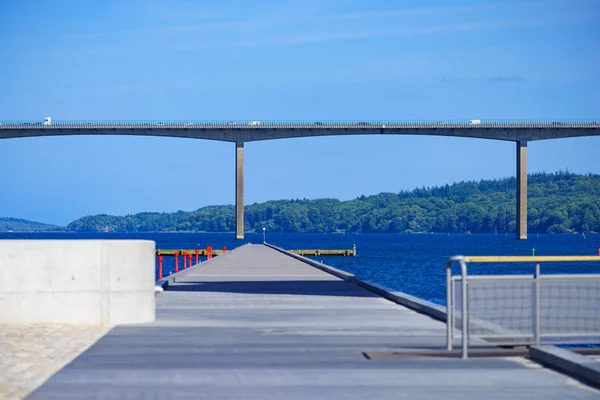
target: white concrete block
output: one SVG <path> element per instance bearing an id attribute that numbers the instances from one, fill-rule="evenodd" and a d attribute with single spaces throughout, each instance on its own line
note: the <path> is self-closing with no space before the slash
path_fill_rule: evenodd
<path id="1" fill-rule="evenodd" d="M 0 323 L 54 323 L 106 325 L 152 322 L 155 318 L 155 258 L 155 245 L 154 241 L 132 240 L 1 240 L 0 248 Z"/>
<path id="2" fill-rule="evenodd" d="M 101 303 L 101 292 L 55 292 L 31 292 L 4 294 L 0 294 L 0 323 L 28 324 L 37 323 L 60 324 L 101 325 L 100 313 L 92 311 Z"/>
<path id="3" fill-rule="evenodd" d="M 154 321 L 155 317 L 155 301 L 149 301 L 147 290 L 142 292 L 112 292 L 109 301 L 109 308 L 111 324 L 143 323 Z M 152 289 L 152 299 L 155 299 L 154 287 Z M 140 304 L 147 304 L 142 308 Z"/>

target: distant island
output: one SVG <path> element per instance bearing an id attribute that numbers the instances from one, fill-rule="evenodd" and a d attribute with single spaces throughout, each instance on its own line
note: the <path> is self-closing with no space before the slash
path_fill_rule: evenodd
<path id="1" fill-rule="evenodd" d="M 61 227 L 54 225 L 31 221 L 23 219 L 6 217 L 0 217 L 0 231 L 10 232 L 13 231 L 17 231 L 21 232 L 26 231 L 39 231 L 56 230 L 61 229 Z"/>
<path id="2" fill-rule="evenodd" d="M 338 233 L 371 232 L 390 233 L 469 232 L 474 233 L 515 232 L 516 178 L 461 182 L 438 187 L 424 187 L 397 193 L 383 193 L 347 201 L 332 199 L 304 199 L 271 201 L 245 206 L 245 230 L 260 232 L 264 226 L 269 232 L 315 232 Z M 537 173 L 528 175 L 528 228 L 530 233 L 553 233 L 600 232 L 600 174 L 576 174 L 562 171 L 555 173 Z M 190 212 L 162 213 L 146 212 L 125 216 L 95 215 L 77 219 L 61 230 L 83 232 L 178 232 L 230 232 L 235 230 L 234 205 L 208 206 Z M 4 219 L 0 219 L 0 231 L 3 226 Z M 31 231 L 31 226 L 20 225 Z"/>

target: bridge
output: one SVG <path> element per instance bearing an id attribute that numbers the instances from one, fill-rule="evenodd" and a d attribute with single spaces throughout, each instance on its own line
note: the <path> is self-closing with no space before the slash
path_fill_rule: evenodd
<path id="1" fill-rule="evenodd" d="M 252 121 L 248 120 L 230 121 L 196 121 L 192 120 L 172 121 L 53 121 L 48 126 L 39 121 L 0 121 L 0 139 L 47 136 L 80 135 L 121 135 L 160 136 L 214 140 L 232 142 L 236 143 L 236 238 L 244 239 L 244 181 L 243 177 L 244 143 L 256 141 L 321 136 L 352 135 L 422 135 L 475 138 L 511 141 L 516 143 L 517 206 L 516 211 L 517 239 L 527 239 L 527 143 L 531 141 L 590 136 L 600 136 L 600 121 L 522 121 L 514 120 L 408 121 L 388 120 L 366 121 Z"/>

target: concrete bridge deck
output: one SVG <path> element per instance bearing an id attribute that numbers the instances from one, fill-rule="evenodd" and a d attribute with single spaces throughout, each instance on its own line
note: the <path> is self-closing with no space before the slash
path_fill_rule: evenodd
<path id="1" fill-rule="evenodd" d="M 362 353 L 379 351 L 444 348 L 445 329 L 444 324 L 412 311 L 300 261 L 262 245 L 248 245 L 188 270 L 168 290 L 157 296 L 157 318 L 154 323 L 116 327 L 31 395 L 32 399 L 53 398 L 103 398 L 310 399 L 480 399 L 591 399 L 600 397 L 599 392 L 569 378 L 517 357 L 457 359 L 366 359 Z"/>
<path id="2" fill-rule="evenodd" d="M 270 140 L 322 136 L 369 135 L 419 135 L 475 138 L 511 141 L 516 142 L 516 174 L 517 182 L 516 233 L 517 239 L 523 240 L 527 238 L 527 143 L 533 141 L 577 137 L 600 136 L 600 121 L 549 121 L 521 120 L 403 121 L 385 120 L 367 121 L 150 121 L 55 121 L 48 125 L 41 121 L 0 121 L 0 139 L 53 136 L 78 135 L 127 135 L 175 137 L 235 142 L 236 194 L 235 200 L 236 216 L 236 239 L 244 239 L 244 144 L 248 142 Z"/>

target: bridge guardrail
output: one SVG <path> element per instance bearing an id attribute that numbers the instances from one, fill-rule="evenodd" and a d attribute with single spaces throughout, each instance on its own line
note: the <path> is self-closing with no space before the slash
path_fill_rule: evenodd
<path id="1" fill-rule="evenodd" d="M 545 127 L 549 128 L 600 127 L 600 121 L 580 120 L 561 121 L 527 120 L 485 120 L 477 124 L 472 124 L 466 120 L 451 121 L 447 120 L 417 120 L 413 121 L 405 120 L 371 120 L 367 121 L 329 120 L 282 121 L 278 120 L 255 121 L 245 120 L 229 121 L 207 120 L 203 121 L 193 120 L 170 121 L 152 120 L 135 121 L 131 120 L 117 121 L 93 120 L 83 120 L 67 121 L 53 120 L 51 125 L 45 125 L 39 120 L 28 120 L 6 121 L 0 120 L 0 129 L 20 128 L 42 129 L 77 128 L 83 129 L 102 128 L 161 128 L 170 129 L 227 128 L 231 129 L 292 128 L 311 128 L 315 129 L 322 128 L 456 128 L 512 128 L 516 127 L 531 128 Z"/>
<path id="2" fill-rule="evenodd" d="M 511 256 L 456 256 L 449 259 L 446 264 L 447 338 L 447 349 L 452 350 L 455 329 L 460 331 L 463 358 L 468 358 L 468 348 L 474 340 L 489 344 L 500 345 L 538 345 L 542 342 L 547 343 L 600 343 L 600 274 L 541 274 L 541 262 L 573 262 L 600 261 L 600 256 L 533 256 L 529 257 Z M 483 263 L 535 263 L 534 275 L 467 275 L 467 264 L 472 262 Z M 461 271 L 460 275 L 453 276 L 451 266 L 458 262 Z"/>

